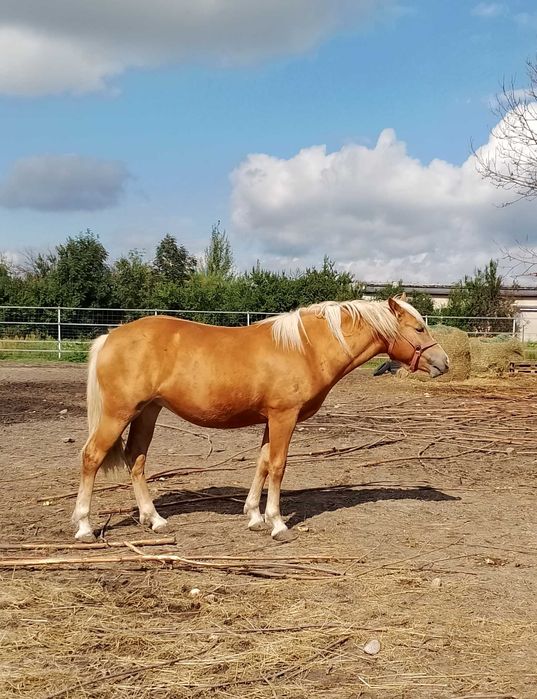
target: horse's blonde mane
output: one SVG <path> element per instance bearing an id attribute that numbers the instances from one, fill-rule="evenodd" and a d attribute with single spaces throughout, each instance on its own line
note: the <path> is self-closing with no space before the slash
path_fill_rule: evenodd
<path id="1" fill-rule="evenodd" d="M 303 336 L 309 341 L 301 316 L 312 314 L 326 320 L 332 334 L 348 353 L 349 349 L 342 330 L 342 310 L 351 317 L 353 324 L 362 321 L 370 327 L 376 335 L 388 340 L 396 338 L 398 334 L 398 321 L 386 301 L 375 301 L 351 300 L 342 302 L 329 301 L 318 303 L 260 321 L 260 324 L 272 324 L 272 336 L 277 346 L 300 351 L 304 350 Z M 419 320 L 424 321 L 419 313 L 409 304 L 402 300 L 398 299 L 400 305 Z"/>

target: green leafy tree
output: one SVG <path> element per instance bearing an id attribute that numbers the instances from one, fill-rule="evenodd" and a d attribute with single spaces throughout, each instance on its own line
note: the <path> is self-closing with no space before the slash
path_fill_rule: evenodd
<path id="1" fill-rule="evenodd" d="M 10 267 L 6 261 L 0 256 L 0 305 L 8 305 L 12 303 L 13 291 L 13 280 Z"/>
<path id="2" fill-rule="evenodd" d="M 287 311 L 299 305 L 299 301 L 295 281 L 284 272 L 275 272 L 261 268 L 259 263 L 245 276 L 248 291 L 249 309 L 258 312 L 278 313 Z"/>
<path id="3" fill-rule="evenodd" d="M 219 277 L 223 279 L 230 279 L 233 275 L 233 267 L 234 263 L 231 245 L 225 231 L 220 231 L 220 220 L 212 227 L 211 238 L 209 244 L 205 251 L 203 260 L 200 267 L 200 271 L 206 276 L 210 276 Z"/>
<path id="4" fill-rule="evenodd" d="M 36 252 L 32 250 L 26 250 L 20 269 L 18 289 L 14 295 L 13 302 L 20 305 L 29 306 L 42 306 L 55 305 L 56 301 L 53 285 L 53 275 L 57 262 L 57 255 L 54 251 Z M 23 315 L 29 315 L 26 311 Z"/>
<path id="5" fill-rule="evenodd" d="M 334 261 L 325 255 L 321 269 L 307 268 L 305 272 L 297 275 L 297 288 L 299 299 L 299 305 L 307 305 L 328 300 L 338 301 L 349 300 L 361 295 L 361 290 L 350 273 L 338 271 Z"/>
<path id="6" fill-rule="evenodd" d="M 147 308 L 150 304 L 155 291 L 156 281 L 156 275 L 152 265 L 143 259 L 143 255 L 139 251 L 133 250 L 126 255 L 118 259 L 113 266 L 111 275 L 113 300 L 114 304 L 121 308 Z"/>
<path id="7" fill-rule="evenodd" d="M 46 276 L 49 281 L 50 292 L 54 305 L 77 307 L 105 307 L 109 304 L 111 297 L 111 274 L 107 263 L 108 253 L 97 237 L 89 229 L 85 232 L 73 237 L 69 237 L 65 243 L 57 246 L 55 258 Z"/>
<path id="8" fill-rule="evenodd" d="M 469 320 L 449 320 L 445 321 L 471 332 L 486 332 L 490 330 L 497 332 L 501 330 L 508 332 L 511 328 L 511 322 L 507 321 L 504 328 L 497 323 L 492 327 L 491 321 L 486 319 L 501 317 L 512 318 L 515 314 L 515 309 L 512 301 L 501 294 L 502 278 L 498 273 L 498 262 L 491 259 L 483 270 L 477 269 L 473 277 L 467 276 L 457 284 L 450 294 L 447 306 L 443 309 L 442 316 L 469 316 Z"/>
<path id="9" fill-rule="evenodd" d="M 177 240 L 168 233 L 160 242 L 157 247 L 153 264 L 156 271 L 166 282 L 170 282 L 178 284 L 183 284 L 196 270 L 197 261 L 195 257 L 190 254 L 184 245 L 178 245 Z"/>

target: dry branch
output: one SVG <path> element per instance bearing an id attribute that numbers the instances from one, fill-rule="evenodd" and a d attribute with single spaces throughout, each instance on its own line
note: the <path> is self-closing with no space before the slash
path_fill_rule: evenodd
<path id="1" fill-rule="evenodd" d="M 157 427 L 161 427 L 178 431 L 208 440 L 209 448 L 208 452 L 205 456 L 205 459 L 209 458 L 213 451 L 213 444 L 209 434 L 201 433 L 186 429 L 178 426 L 157 422 L 156 425 Z"/>
<path id="2" fill-rule="evenodd" d="M 261 577 L 269 577 L 302 579 L 311 575 L 327 577 L 336 577 L 344 574 L 339 571 L 333 570 L 322 567 L 274 559 L 256 561 L 254 557 L 248 561 L 229 561 L 189 559 L 173 553 L 155 554 L 145 554 L 129 543 L 125 542 L 126 546 L 134 551 L 134 555 L 126 554 L 107 556 L 84 556 L 33 558 L 22 558 L 0 559 L 0 569 L 30 568 L 52 568 L 72 565 L 90 568 L 96 565 L 135 562 L 168 564 L 183 569 L 199 571 L 210 569 L 245 575 L 253 575 Z"/>
<path id="3" fill-rule="evenodd" d="M 0 550 L 95 550 L 120 547 L 124 547 L 130 544 L 137 546 L 153 546 L 172 545 L 176 544 L 175 536 L 136 540 L 131 542 L 119 541 L 102 541 L 91 543 L 85 543 L 81 542 L 75 543 L 51 542 L 17 543 L 0 544 Z"/>

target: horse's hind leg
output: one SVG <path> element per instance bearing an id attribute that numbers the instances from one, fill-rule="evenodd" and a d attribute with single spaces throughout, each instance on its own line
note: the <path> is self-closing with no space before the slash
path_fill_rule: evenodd
<path id="1" fill-rule="evenodd" d="M 157 513 L 150 495 L 144 473 L 147 452 L 153 436 L 155 424 L 162 406 L 151 403 L 144 408 L 142 412 L 131 424 L 125 452 L 127 461 L 131 469 L 131 475 L 134 492 L 139 510 L 141 524 L 149 524 L 155 532 L 163 530 L 168 522 Z"/>
<path id="2" fill-rule="evenodd" d="M 109 451 L 120 437 L 127 424 L 123 421 L 103 415 L 96 431 L 90 437 L 82 450 L 81 479 L 76 503 L 72 518 L 73 523 L 78 527 L 74 538 L 80 541 L 94 541 L 93 531 L 89 520 L 93 488 L 96 474 Z"/>
<path id="3" fill-rule="evenodd" d="M 263 488 L 269 469 L 269 431 L 267 426 L 264 433 L 261 450 L 258 458 L 256 472 L 244 506 L 244 512 L 249 518 L 248 526 L 251 531 L 258 531 L 266 529 L 267 525 L 260 511 L 260 499 Z"/>
<path id="4" fill-rule="evenodd" d="M 285 471 L 287 456 L 289 445 L 296 424 L 297 414 L 294 410 L 283 413 L 275 413 L 269 416 L 270 439 L 269 444 L 269 468 L 268 472 L 269 480 L 267 503 L 265 513 L 265 521 L 271 528 L 271 535 L 273 539 L 283 542 L 292 541 L 297 535 L 288 529 L 280 514 L 280 496 L 281 484 Z"/>

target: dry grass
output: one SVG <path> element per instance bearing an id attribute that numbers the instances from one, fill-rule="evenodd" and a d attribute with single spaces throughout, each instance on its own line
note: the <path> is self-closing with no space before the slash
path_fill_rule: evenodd
<path id="1" fill-rule="evenodd" d="M 473 379 L 463 384 L 417 384 L 369 377 L 362 373 L 358 403 L 355 385 L 334 395 L 324 412 L 301 427 L 293 445 L 283 511 L 309 527 L 296 542 L 277 547 L 267 535 L 246 533 L 240 509 L 250 479 L 241 456 L 253 439 L 214 436 L 215 454 L 208 460 L 205 441 L 167 429 L 156 436 L 156 452 L 166 456 L 169 447 L 199 454 L 164 482 L 152 481 L 156 496 L 180 501 L 166 512 L 180 548 L 168 543 L 142 550 L 217 564 L 241 557 L 249 563 L 221 569 L 146 560 L 103 562 L 101 557 L 136 553 L 127 549 L 82 551 L 62 548 L 73 534 L 67 528 L 74 479 L 64 477 L 65 464 L 45 461 L 61 451 L 53 440 L 62 436 L 64 421 L 50 437 L 51 421 L 5 425 L 2 559 L 46 557 L 83 559 L 76 565 L 0 571 L 0 697 L 13 698 L 173 699 L 191 697 L 366 699 L 535 699 L 537 682 L 537 593 L 535 527 L 535 460 L 537 387 L 534 379 Z M 147 535 L 121 513 L 130 501 L 123 490 L 100 491 L 94 506 L 114 513 L 107 535 L 119 542 Z M 59 551 L 16 549 L 45 538 Z M 381 642 L 380 654 L 369 657 L 362 648 L 373 637 Z M 208 474 L 206 466 L 223 461 L 236 472 Z M 29 487 L 48 468 L 51 483 Z M 154 465 L 156 471 L 174 466 L 175 456 Z M 72 428 L 85 429 L 82 416 L 72 419 Z M 52 500 L 50 506 L 36 501 L 38 496 Z"/>
<path id="2" fill-rule="evenodd" d="M 4 575 L 0 603 L 2 679 L 0 689 L 2 697 L 73 697 L 161 699 L 176 697 L 356 697 L 359 687 L 369 696 L 447 697 L 495 692 L 494 696 L 528 696 L 537 681 L 535 638 L 537 621 L 526 617 L 526 610 L 512 607 L 506 618 L 489 612 L 493 601 L 469 572 L 442 573 L 440 589 L 430 583 L 437 573 L 420 569 L 443 557 L 431 550 L 406 563 L 386 562 L 386 569 L 360 565 L 338 580 L 272 581 L 246 580 L 212 571 L 203 574 L 158 570 L 139 572 L 115 567 L 82 575 L 76 571 Z M 381 640 L 381 652 L 372 658 L 364 653 L 363 646 L 371 637 Z M 468 596 L 478 599 L 472 616 L 459 612 L 468 602 Z M 480 558 L 477 550 L 460 556 L 454 549 L 447 558 Z M 192 598 L 191 588 L 200 588 L 200 594 Z M 499 565 L 490 574 L 503 574 Z"/>
<path id="3" fill-rule="evenodd" d="M 472 371 L 472 375 L 477 376 L 487 376 L 485 375 L 501 376 L 507 373 L 511 361 L 521 361 L 524 356 L 522 343 L 515 338 L 508 337 L 504 339 L 497 338 L 493 339 L 470 338 L 470 344 Z"/>

